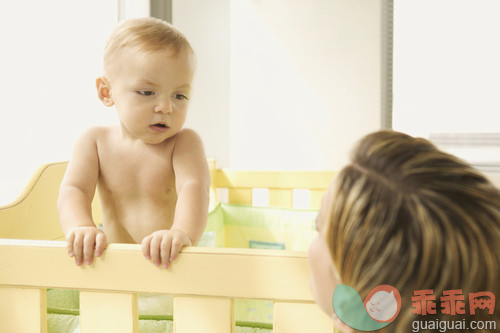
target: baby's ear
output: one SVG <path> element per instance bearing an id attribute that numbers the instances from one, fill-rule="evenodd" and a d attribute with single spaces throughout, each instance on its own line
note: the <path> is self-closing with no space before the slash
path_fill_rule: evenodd
<path id="1" fill-rule="evenodd" d="M 111 95 L 111 88 L 109 82 L 106 77 L 102 76 L 96 79 L 96 86 L 99 99 L 101 100 L 104 105 L 109 107 L 113 105 L 115 103 L 114 102 Z"/>

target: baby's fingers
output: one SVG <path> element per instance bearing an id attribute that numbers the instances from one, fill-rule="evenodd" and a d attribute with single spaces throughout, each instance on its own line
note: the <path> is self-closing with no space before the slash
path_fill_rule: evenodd
<path id="1" fill-rule="evenodd" d="M 74 255 L 76 265 L 80 266 L 83 262 L 84 254 L 84 248 L 83 250 L 84 244 L 84 238 L 82 234 L 76 233 L 74 234 L 73 245 L 73 257 Z"/>
<path id="2" fill-rule="evenodd" d="M 189 243 L 184 240 L 185 239 L 179 238 L 174 238 L 174 239 L 172 242 L 170 253 L 169 261 L 174 261 L 177 257 L 179 253 L 184 246 L 189 246 Z"/>
<path id="3" fill-rule="evenodd" d="M 162 240 L 160 247 L 160 251 L 161 261 L 164 267 L 168 268 L 169 265 L 171 260 L 172 243 L 172 239 L 169 235 L 165 235 Z"/>
<path id="4" fill-rule="evenodd" d="M 75 258 L 75 262 L 78 266 L 82 265 L 83 261 L 90 265 L 93 261 L 94 255 L 99 256 L 102 254 L 107 244 L 106 235 L 101 231 L 94 227 L 75 227 L 69 231 L 66 238 L 68 255 Z"/>
<path id="5" fill-rule="evenodd" d="M 95 243 L 96 239 L 95 235 L 91 234 L 86 234 L 83 241 L 83 256 L 86 264 L 88 265 L 92 264 L 94 256 Z"/>
<path id="6" fill-rule="evenodd" d="M 154 265 L 159 266 L 161 265 L 161 247 L 162 237 L 160 237 L 156 235 L 157 236 L 153 236 L 150 242 L 150 249 L 149 253 L 151 260 Z"/>
<path id="7" fill-rule="evenodd" d="M 107 244 L 107 240 L 105 234 L 101 232 L 102 233 L 98 233 L 96 237 L 95 256 L 97 257 L 101 256 L 105 249 Z"/>
<path id="8" fill-rule="evenodd" d="M 75 234 L 71 232 L 68 236 L 66 240 L 66 246 L 68 254 L 70 257 L 74 257 L 75 255 L 74 246 Z"/>
<path id="9" fill-rule="evenodd" d="M 151 258 L 150 252 L 151 240 L 154 237 L 151 235 L 149 235 L 142 240 L 141 248 L 144 256 L 147 260 L 150 260 Z"/>
<path id="10" fill-rule="evenodd" d="M 153 234 L 143 239 L 142 244 L 142 252 L 146 259 L 151 260 L 154 265 L 159 266 L 161 263 L 160 245 L 163 238 Z"/>
<path id="11" fill-rule="evenodd" d="M 192 246 L 192 243 L 190 239 L 187 235 L 187 234 L 182 231 L 178 230 L 175 230 L 173 239 L 171 247 L 170 261 L 171 261 L 175 260 L 182 249 L 183 247 L 188 246 Z"/>
<path id="12" fill-rule="evenodd" d="M 162 265 L 163 267 L 168 268 L 170 264 L 176 258 L 178 254 L 184 246 L 190 246 L 191 242 L 185 233 L 179 231 L 159 230 L 144 238 L 142 242 L 142 252 L 146 259 L 150 259 L 154 265 L 158 266 Z"/>

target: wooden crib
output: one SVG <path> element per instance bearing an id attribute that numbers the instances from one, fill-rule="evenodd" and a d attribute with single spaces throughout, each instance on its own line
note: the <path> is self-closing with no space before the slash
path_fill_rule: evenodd
<path id="1" fill-rule="evenodd" d="M 110 244 L 104 255 L 89 266 L 77 267 L 67 254 L 56 212 L 56 201 L 59 185 L 68 163 L 63 162 L 45 165 L 37 173 L 20 197 L 13 203 L 0 209 L 0 332 L 47 332 L 47 303 L 46 289 L 51 288 L 76 289 L 80 291 L 80 332 L 138 332 L 138 293 L 170 294 L 174 296 L 173 330 L 178 333 L 209 332 L 219 333 L 234 332 L 235 324 L 233 306 L 236 298 L 273 300 L 273 332 L 335 332 L 333 323 L 315 304 L 309 289 L 309 269 L 306 253 L 293 251 L 221 248 L 186 247 L 168 270 L 157 268 L 143 258 L 139 245 L 121 244 Z M 211 166 L 212 188 L 212 202 L 223 201 L 239 204 L 252 204 L 289 207 L 318 208 L 323 194 L 333 177 L 333 172 L 299 172 L 229 171 L 215 168 L 214 162 L 209 161 Z M 98 200 L 94 200 L 94 219 L 100 221 Z"/>

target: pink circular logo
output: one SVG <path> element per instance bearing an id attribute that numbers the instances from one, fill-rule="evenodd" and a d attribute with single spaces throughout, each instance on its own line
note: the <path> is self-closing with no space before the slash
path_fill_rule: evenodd
<path id="1" fill-rule="evenodd" d="M 380 322 L 392 322 L 398 315 L 401 308 L 401 297 L 397 289 L 389 285 L 379 285 L 372 290 L 367 296 L 364 301 L 365 308 L 369 316 L 374 320 Z"/>

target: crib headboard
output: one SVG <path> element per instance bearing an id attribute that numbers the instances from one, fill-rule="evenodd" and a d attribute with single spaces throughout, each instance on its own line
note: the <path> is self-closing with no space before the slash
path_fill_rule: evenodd
<path id="1" fill-rule="evenodd" d="M 46 164 L 39 168 L 30 180 L 19 197 L 12 203 L 0 208 L 0 238 L 36 239 L 39 240 L 65 240 L 60 226 L 57 211 L 57 199 L 60 185 L 69 162 L 65 161 Z M 92 204 L 94 221 L 98 224 L 101 222 L 100 206 L 97 191 L 94 200 Z M 34 221 L 43 221 L 43 223 L 34 223 Z"/>
<path id="2" fill-rule="evenodd" d="M 211 205 L 212 209 L 217 202 L 227 202 L 237 204 L 292 208 L 319 209 L 323 194 L 336 173 L 329 171 L 236 171 L 217 168 L 214 159 L 208 159 L 211 176 Z M 0 208 L 0 238 L 9 238 L 51 240 L 63 240 L 64 236 L 60 227 L 56 207 L 57 198 L 60 184 L 67 166 L 67 161 L 47 164 L 41 167 L 32 178 L 21 195 L 13 203 Z M 102 221 L 97 191 L 93 203 L 93 216 L 97 226 Z M 44 221 L 44 224 L 36 224 L 32 221 Z"/>
<path id="3" fill-rule="evenodd" d="M 334 177 L 335 172 L 331 171 L 248 171 L 224 169 L 217 168 L 214 161 L 209 161 L 211 166 L 212 190 L 215 199 L 211 202 L 226 202 L 236 204 L 290 208 L 311 209 L 319 209 L 323 195 Z"/>
<path id="4" fill-rule="evenodd" d="M 60 184 L 67 166 L 67 162 L 61 162 L 42 165 L 31 179 L 20 196 L 15 201 L 8 205 L 0 208 L 0 238 L 44 239 L 49 240 L 62 239 L 62 231 L 58 220 L 56 204 Z M 44 221 L 43 224 L 34 223 L 34 221 Z"/>

